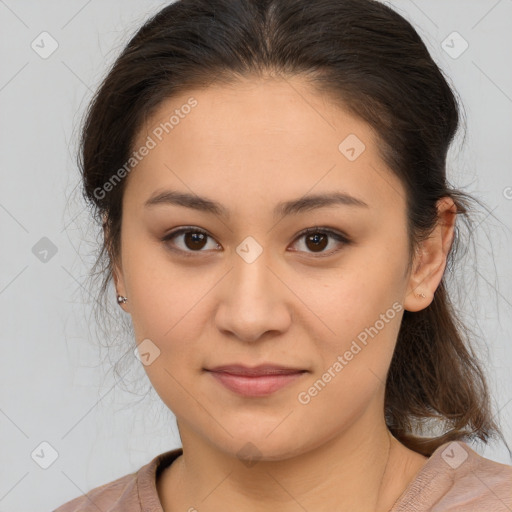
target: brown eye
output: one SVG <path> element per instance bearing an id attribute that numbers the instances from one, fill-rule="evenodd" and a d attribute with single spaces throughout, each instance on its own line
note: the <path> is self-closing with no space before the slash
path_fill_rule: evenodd
<path id="1" fill-rule="evenodd" d="M 207 252 L 207 246 L 210 238 L 213 245 L 212 249 L 219 249 L 221 248 L 207 232 L 199 228 L 189 227 L 184 227 L 176 230 L 166 235 L 162 240 L 168 245 L 170 249 L 185 256 L 191 256 L 195 253 Z M 328 256 L 339 251 L 343 246 L 351 243 L 350 239 L 338 232 L 325 228 L 309 228 L 301 233 L 295 240 L 305 240 L 305 250 L 300 250 L 297 252 L 304 252 L 321 256 Z M 325 250 L 329 245 L 330 240 L 334 240 L 341 247 L 332 249 L 328 251 Z M 181 238 L 181 244 L 177 242 Z"/>
<path id="2" fill-rule="evenodd" d="M 187 248 L 194 250 L 199 250 L 203 248 L 207 239 L 207 235 L 197 232 L 188 232 L 184 234 L 184 242 Z"/>
<path id="3" fill-rule="evenodd" d="M 301 250 L 298 252 L 305 252 L 311 254 L 317 254 L 320 256 L 328 256 L 339 251 L 342 247 L 351 243 L 351 240 L 346 236 L 330 229 L 318 227 L 312 227 L 314 228 L 309 228 L 300 233 L 296 240 L 300 240 L 304 239 L 304 245 L 307 250 Z M 325 252 L 325 250 L 329 243 L 332 239 L 336 241 L 335 245 L 342 246 Z"/>
<path id="4" fill-rule="evenodd" d="M 171 249 L 180 252 L 187 256 L 194 252 L 207 252 L 203 249 L 208 245 L 208 239 L 211 238 L 207 232 L 198 228 L 181 228 L 168 234 L 161 240 L 167 243 Z M 182 237 L 182 243 L 180 244 L 173 241 L 178 238 Z M 218 248 L 219 244 L 213 244 L 214 248 Z"/>
<path id="5" fill-rule="evenodd" d="M 327 246 L 328 242 L 328 236 L 320 233 L 308 235 L 306 237 L 306 246 L 313 251 L 321 251 Z"/>

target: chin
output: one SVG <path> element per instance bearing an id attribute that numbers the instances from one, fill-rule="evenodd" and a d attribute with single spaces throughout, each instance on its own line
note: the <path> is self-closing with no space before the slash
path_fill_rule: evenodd
<path id="1" fill-rule="evenodd" d="M 254 431 L 254 424 L 252 428 L 243 434 L 231 431 L 233 434 L 233 438 L 229 437 L 223 439 L 222 441 L 210 439 L 210 443 L 229 456 L 235 457 L 249 467 L 259 461 L 280 461 L 289 459 L 301 454 L 305 451 L 303 443 L 298 440 L 292 433 L 283 429 L 280 435 L 273 433 L 267 437 L 267 430 L 259 431 Z"/>

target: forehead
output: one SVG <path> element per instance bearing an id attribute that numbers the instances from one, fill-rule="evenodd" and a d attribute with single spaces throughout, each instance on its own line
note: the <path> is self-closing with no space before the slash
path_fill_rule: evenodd
<path id="1" fill-rule="evenodd" d="M 378 153 L 378 140 L 370 126 L 313 89 L 306 81 L 297 78 L 245 80 L 228 85 L 214 85 L 204 89 L 194 90 L 169 98 L 162 102 L 137 135 L 135 149 L 142 146 L 150 137 L 154 146 L 130 175 L 128 180 L 137 182 L 137 190 L 149 193 L 157 187 L 179 183 L 182 189 L 187 186 L 200 195 L 212 196 L 212 192 L 222 193 L 223 189 L 242 189 L 264 198 L 303 195 L 316 187 L 341 189 L 378 200 L 386 199 L 396 202 L 396 197 L 386 197 L 386 193 L 396 196 L 402 192 L 400 183 L 386 168 Z M 345 151 L 351 147 L 355 149 L 356 158 Z"/>
<path id="2" fill-rule="evenodd" d="M 187 138 L 195 142 L 202 141 L 211 145 L 223 144 L 231 146 L 235 140 L 247 148 L 267 138 L 270 143 L 282 145 L 284 140 L 276 140 L 275 135 L 291 137 L 289 146 L 301 142 L 303 146 L 314 141 L 318 147 L 319 137 L 323 140 L 322 149 L 334 146 L 337 150 L 337 141 L 346 130 L 351 128 L 360 132 L 361 137 L 369 137 L 371 130 L 364 122 L 349 114 L 325 95 L 316 91 L 304 80 L 297 77 L 289 78 L 243 79 L 230 84 L 216 84 L 204 89 L 190 91 L 164 100 L 146 123 L 143 130 L 147 133 L 164 126 L 176 112 L 181 119 L 174 118 L 172 132 L 179 135 L 178 125 L 187 125 Z M 193 97 L 196 104 L 193 108 L 187 107 Z"/>

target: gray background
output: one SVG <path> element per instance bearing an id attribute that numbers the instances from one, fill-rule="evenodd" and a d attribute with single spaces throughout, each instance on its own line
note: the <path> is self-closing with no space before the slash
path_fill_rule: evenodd
<path id="1" fill-rule="evenodd" d="M 95 298 L 88 294 L 86 276 L 92 263 L 97 235 L 78 192 L 79 175 L 75 163 L 79 122 L 91 95 L 117 54 L 143 21 L 168 2 L 124 0 L 25 1 L 0 0 L 0 185 L 0 219 L 2 248 L 0 252 L 1 374 L 0 403 L 0 512 L 37 511 L 50 510 L 92 488 L 138 469 L 157 454 L 180 445 L 175 423 L 154 392 L 144 393 L 150 385 L 138 360 L 126 374 L 126 388 L 117 384 L 110 364 L 116 357 L 99 349 L 90 308 Z M 512 271 L 511 254 L 512 194 L 511 150 L 512 140 L 512 0 L 398 0 L 390 3 L 415 26 L 462 99 L 467 117 L 467 136 L 463 146 L 460 135 L 450 153 L 450 182 L 482 199 L 493 213 L 482 212 L 473 231 L 479 252 L 466 288 L 458 295 L 457 306 L 484 341 L 479 348 L 486 365 L 496 409 L 508 442 L 512 445 L 512 343 Z M 510 464 L 507 451 L 499 441 L 491 446 L 473 446 L 485 457 Z M 40 53 L 51 49 L 52 40 L 39 34 L 46 30 L 59 45 L 53 54 L 43 59 Z M 52 452 L 43 442 L 48 442 L 59 455 L 47 469 L 41 468 Z M 459 56 L 463 41 L 449 35 L 457 30 L 470 46 Z M 40 252 L 50 246 L 47 237 L 56 254 Z M 30 45 L 39 43 L 38 54 Z"/>

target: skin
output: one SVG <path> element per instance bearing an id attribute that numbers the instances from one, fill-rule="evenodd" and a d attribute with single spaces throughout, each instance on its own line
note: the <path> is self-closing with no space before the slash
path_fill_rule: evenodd
<path id="1" fill-rule="evenodd" d="M 194 91 L 166 100 L 139 133 L 134 147 L 139 148 L 156 127 L 192 96 L 199 102 L 128 175 L 123 201 L 121 258 L 115 265 L 114 277 L 118 293 L 129 298 L 123 307 L 132 317 L 137 344 L 148 337 L 161 352 L 145 369 L 157 393 L 176 416 L 184 452 L 158 479 L 158 490 L 164 511 L 269 511 L 388 511 L 427 460 L 398 442 L 386 427 L 383 410 L 385 382 L 404 310 L 399 311 L 307 405 L 298 402 L 298 393 L 308 390 L 367 327 L 371 326 L 396 302 L 409 311 L 419 311 L 430 304 L 444 272 L 447 255 L 453 240 L 454 204 L 448 197 L 438 201 L 439 225 L 415 254 L 411 270 L 407 272 L 408 254 L 404 187 L 384 164 L 377 151 L 378 142 L 371 128 L 310 88 L 296 76 L 288 79 L 255 79 Z M 265 398 L 243 397 L 223 387 L 202 368 L 239 362 L 253 366 L 264 361 L 308 370 L 299 379 Z M 366 201 L 368 208 L 337 205 L 277 218 L 271 214 L 276 203 L 336 189 Z M 169 204 L 145 208 L 143 203 L 155 193 L 168 188 L 214 199 L 230 210 L 231 218 Z M 317 250 L 299 231 L 322 225 L 346 234 L 353 242 L 346 245 L 329 236 L 328 245 Z M 199 250 L 182 235 L 164 243 L 161 239 L 172 229 L 185 226 L 203 228 L 210 236 Z M 337 147 L 350 134 L 356 134 L 367 148 L 352 162 Z M 252 235 L 264 252 L 250 264 L 235 251 L 246 237 Z M 250 441 L 260 457 L 252 466 L 237 453 Z M 190 252 L 188 258 L 169 248 Z"/>

